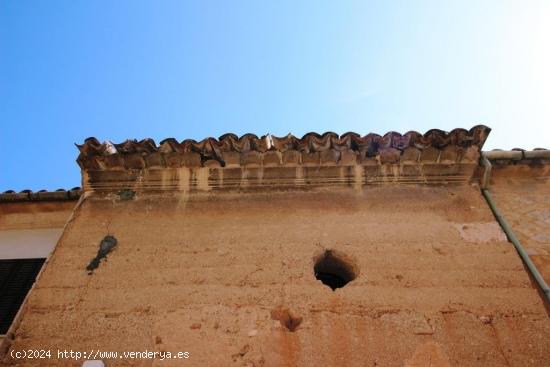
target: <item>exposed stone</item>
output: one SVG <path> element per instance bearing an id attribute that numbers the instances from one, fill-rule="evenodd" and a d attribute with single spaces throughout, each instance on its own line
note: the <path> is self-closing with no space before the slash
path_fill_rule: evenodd
<path id="1" fill-rule="evenodd" d="M 410 360 L 406 360 L 404 366 L 407 367 L 451 367 L 448 357 L 439 343 L 433 342 L 430 341 L 419 345 L 415 351 L 413 356 Z"/>
<path id="2" fill-rule="evenodd" d="M 479 319 L 483 324 L 491 324 L 492 320 L 492 317 L 490 316 L 480 316 Z"/>
<path id="3" fill-rule="evenodd" d="M 468 242 L 475 243 L 484 243 L 494 241 L 507 241 L 506 237 L 504 233 L 497 222 L 490 222 L 488 223 L 456 223 L 455 227 L 458 231 L 462 239 Z"/>

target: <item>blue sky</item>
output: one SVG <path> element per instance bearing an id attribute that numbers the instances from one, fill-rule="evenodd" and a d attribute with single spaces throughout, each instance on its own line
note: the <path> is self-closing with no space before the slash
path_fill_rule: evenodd
<path id="1" fill-rule="evenodd" d="M 5 0 L 0 2 L 0 116 L 1 138 L 0 190 L 71 188 L 80 184 L 80 170 L 75 162 L 78 152 L 72 143 L 79 143 L 89 136 L 120 142 L 128 138 L 154 138 L 157 142 L 167 137 L 200 139 L 229 132 L 284 135 L 290 132 L 299 136 L 310 131 L 356 132 L 360 133 L 415 130 L 468 128 L 481 122 L 493 128 L 486 149 L 550 147 L 550 1 L 461 0 L 457 1 L 141 1 L 25 1 Z"/>

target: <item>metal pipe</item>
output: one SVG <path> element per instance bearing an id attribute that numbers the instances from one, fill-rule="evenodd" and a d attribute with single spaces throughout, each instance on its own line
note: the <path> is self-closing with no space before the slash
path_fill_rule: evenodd
<path id="1" fill-rule="evenodd" d="M 488 189 L 489 187 L 491 175 L 492 166 L 490 162 L 487 158 L 485 154 L 485 153 L 482 152 L 481 158 L 481 162 L 482 164 L 485 168 L 482 178 L 481 185 L 482 190 Z"/>
<path id="2" fill-rule="evenodd" d="M 505 233 L 509 241 L 513 244 L 524 263 L 542 291 L 549 305 L 550 303 L 550 287 L 549 287 L 522 245 L 513 232 L 511 228 L 497 207 L 488 189 L 489 185 L 491 170 L 491 164 L 485 155 L 485 153 L 482 153 L 481 161 L 485 169 L 482 180 L 482 193 L 493 213 L 498 222 Z"/>

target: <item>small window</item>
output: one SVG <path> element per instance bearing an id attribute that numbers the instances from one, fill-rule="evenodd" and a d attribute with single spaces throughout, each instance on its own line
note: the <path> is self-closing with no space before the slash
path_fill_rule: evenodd
<path id="1" fill-rule="evenodd" d="M 32 286 L 37 276 L 45 261 L 45 258 L 35 258 L 31 259 L 0 259 L 0 335 L 6 334 L 28 292 Z"/>

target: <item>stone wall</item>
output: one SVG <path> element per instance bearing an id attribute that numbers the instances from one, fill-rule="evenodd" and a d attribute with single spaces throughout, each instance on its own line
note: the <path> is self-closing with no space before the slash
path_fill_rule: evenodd
<path id="1" fill-rule="evenodd" d="M 275 190 L 252 192 L 138 193 L 130 197 L 90 194 L 76 211 L 31 295 L 10 350 L 33 349 L 72 350 L 190 352 L 186 360 L 104 359 L 106 366 L 423 366 L 428 364 L 444 366 L 550 366 L 550 326 L 544 305 L 512 245 L 508 243 L 475 185 L 426 187 L 387 185 L 378 187 Z M 334 292 L 314 277 L 314 265 L 327 249 L 343 256 L 356 272 L 356 279 Z M 83 362 L 56 358 L 49 360 L 13 359 L 7 356 L 3 364 L 26 366 L 81 366 Z M 119 242 L 91 274 L 85 268 L 98 252 L 100 241 L 109 234 Z"/>

